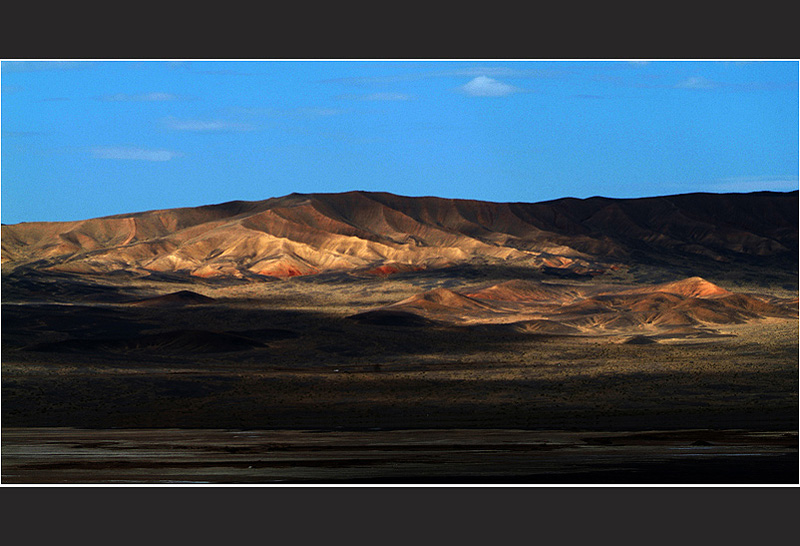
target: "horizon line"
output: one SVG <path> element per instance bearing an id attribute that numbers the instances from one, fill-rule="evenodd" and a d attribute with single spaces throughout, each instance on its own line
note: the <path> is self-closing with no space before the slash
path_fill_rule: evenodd
<path id="1" fill-rule="evenodd" d="M 567 196 L 539 201 L 498 201 L 429 195 L 409 195 L 399 194 L 387 191 L 365 190 L 350 190 L 335 192 L 297 192 L 255 200 L 241 200 L 237 199 L 215 203 L 149 209 L 138 211 L 131 211 L 93 217 L 68 220 L 33 220 L 9 223 L 0 222 L 0 226 L 11 226 L 23 224 L 46 223 L 68 223 L 104 219 L 136 216 L 150 213 L 174 210 L 180 210 L 222 206 L 235 203 L 256 203 L 295 196 L 333 195 L 356 194 L 385 194 L 408 199 L 434 199 L 450 201 L 465 201 L 498 204 L 543 204 L 566 200 L 575 200 L 584 201 L 592 199 L 600 199 L 622 201 L 653 199 L 697 195 L 747 195 L 767 193 L 776 194 L 783 194 L 800 193 L 800 188 L 786 191 L 766 190 L 757 190 L 746 192 L 696 192 L 692 192 L 634 197 L 609 197 L 601 195 L 595 195 L 587 197 L 579 197 Z"/>

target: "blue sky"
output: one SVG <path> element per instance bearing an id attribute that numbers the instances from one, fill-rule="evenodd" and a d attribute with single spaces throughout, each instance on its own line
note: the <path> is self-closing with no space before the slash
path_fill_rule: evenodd
<path id="1" fill-rule="evenodd" d="M 4 222 L 73 220 L 137 211 L 269 198 L 294 192 L 387 191 L 403 195 L 534 202 L 565 197 L 636 197 L 694 192 L 790 191 L 798 188 L 798 65 L 797 61 L 731 62 L 478 61 L 302 61 L 226 62 L 104 61 L 82 62 L 3 61 L 0 69 L 2 145 L 0 213 Z"/>

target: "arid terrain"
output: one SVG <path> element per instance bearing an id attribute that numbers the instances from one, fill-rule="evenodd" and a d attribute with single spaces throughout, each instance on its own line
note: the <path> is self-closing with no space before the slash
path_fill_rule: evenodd
<path id="1" fill-rule="evenodd" d="M 347 194 L 292 195 L 270 200 L 141 213 L 75 222 L 18 224 L 2 227 L 2 375 L 3 483 L 288 482 L 791 483 L 798 482 L 798 194 L 699 194 L 634 200 L 568 199 L 539 204 L 478 202 L 351 192 Z"/>

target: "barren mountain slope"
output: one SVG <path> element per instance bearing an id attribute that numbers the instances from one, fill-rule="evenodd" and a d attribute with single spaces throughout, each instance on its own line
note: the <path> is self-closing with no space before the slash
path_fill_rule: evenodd
<path id="1" fill-rule="evenodd" d="M 361 270 L 379 275 L 402 269 L 433 268 L 464 263 L 500 263 L 561 270 L 596 271 L 649 256 L 705 257 L 721 262 L 762 257 L 787 257 L 791 262 L 797 259 L 798 193 L 696 194 L 638 199 L 564 199 L 541 203 L 499 203 L 424 197 L 403 197 L 385 193 L 350 192 L 335 194 L 297 194 L 255 202 L 233 202 L 211 206 L 154 211 L 71 222 L 37 222 L 2 226 L 2 260 L 4 273 L 23 266 L 46 270 L 82 273 L 102 273 L 121 270 L 139 272 L 176 272 L 201 277 L 297 276 L 323 272 Z"/>

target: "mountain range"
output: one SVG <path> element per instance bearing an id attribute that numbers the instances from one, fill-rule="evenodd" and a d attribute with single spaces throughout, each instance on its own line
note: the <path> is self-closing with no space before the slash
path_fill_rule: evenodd
<path id="1" fill-rule="evenodd" d="M 254 202 L 236 201 L 215 205 L 144 212 L 67 222 L 33 222 L 2 226 L 2 266 L 5 273 L 24 267 L 47 271 L 99 274 L 122 270 L 141 273 L 168 272 L 198 277 L 281 278 L 341 270 L 382 276 L 400 271 L 441 268 L 465 263 L 510 265 L 583 275 L 597 274 L 620 265 L 649 259 L 708 260 L 719 263 L 765 259 L 798 261 L 798 193 L 690 194 L 634 199 L 568 198 L 538 203 L 501 203 L 430 197 L 403 197 L 388 193 L 354 192 L 324 194 L 296 194 Z"/>

